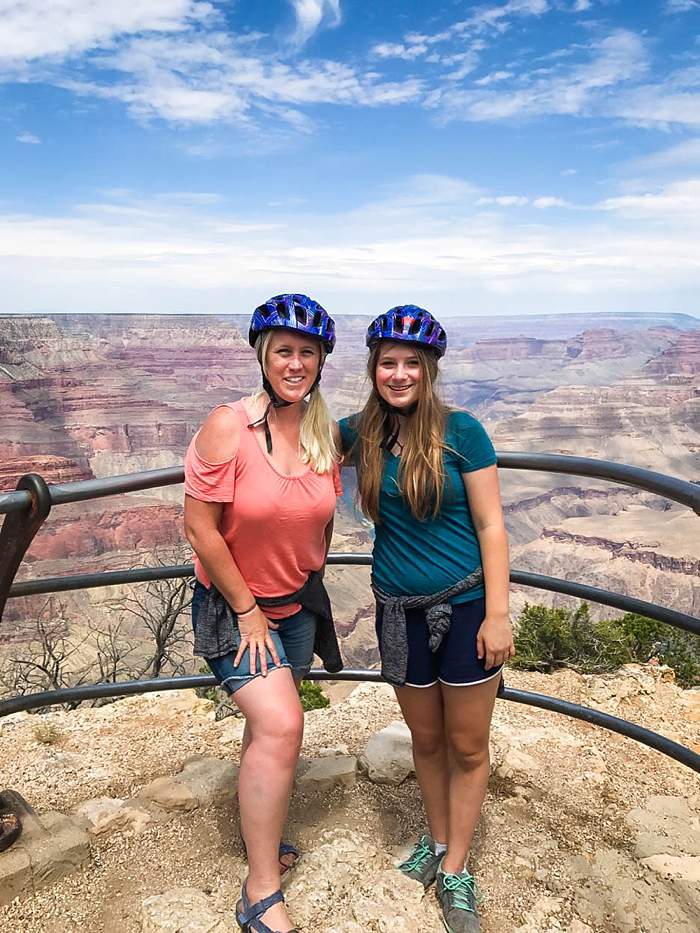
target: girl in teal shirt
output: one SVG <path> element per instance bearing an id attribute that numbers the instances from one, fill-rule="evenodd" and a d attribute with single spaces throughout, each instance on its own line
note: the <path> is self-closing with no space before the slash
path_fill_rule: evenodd
<path id="1" fill-rule="evenodd" d="M 480 929 L 474 878 L 466 866 L 489 775 L 488 743 L 492 710 L 501 679 L 502 664 L 515 652 L 508 610 L 508 547 L 500 500 L 495 453 L 485 429 L 469 413 L 447 409 L 436 394 L 434 384 L 447 341 L 445 331 L 429 312 L 412 305 L 396 307 L 375 319 L 367 331 L 368 371 L 373 389 L 363 411 L 339 422 L 340 439 L 346 462 L 356 465 L 361 508 L 375 523 L 372 584 L 377 602 L 377 627 L 383 675 L 394 687 L 405 719 L 411 731 L 416 772 L 424 800 L 428 829 L 400 869 L 426 887 L 435 882 L 446 928 L 453 933 L 474 933 Z"/>

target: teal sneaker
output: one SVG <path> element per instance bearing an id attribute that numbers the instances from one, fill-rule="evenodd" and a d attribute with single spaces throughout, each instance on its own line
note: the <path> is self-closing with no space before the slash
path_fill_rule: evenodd
<path id="1" fill-rule="evenodd" d="M 482 898 L 477 888 L 474 877 L 467 871 L 457 874 L 443 873 L 438 867 L 436 890 L 438 900 L 442 910 L 444 926 L 449 933 L 478 933 L 481 929 L 478 911 Z"/>
<path id="2" fill-rule="evenodd" d="M 411 854 L 408 859 L 399 865 L 400 871 L 408 877 L 421 883 L 426 890 L 435 880 L 441 857 L 435 854 L 434 843 L 431 837 L 426 834 L 416 843 Z"/>

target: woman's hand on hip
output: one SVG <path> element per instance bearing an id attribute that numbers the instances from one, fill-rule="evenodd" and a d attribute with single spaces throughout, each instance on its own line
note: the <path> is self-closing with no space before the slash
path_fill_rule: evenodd
<path id="1" fill-rule="evenodd" d="M 249 669 L 251 674 L 256 674 L 258 670 L 258 656 L 260 661 L 260 672 L 266 677 L 268 669 L 267 652 L 268 650 L 276 667 L 280 662 L 275 644 L 270 634 L 270 628 L 279 628 L 277 624 L 270 622 L 257 605 L 253 610 L 238 617 L 238 627 L 241 640 L 233 665 L 238 666 L 247 649 L 249 653 Z"/>
<path id="2" fill-rule="evenodd" d="M 477 654 L 480 659 L 484 659 L 485 669 L 488 670 L 503 663 L 515 654 L 512 625 L 507 615 L 486 615 L 477 633 Z"/>

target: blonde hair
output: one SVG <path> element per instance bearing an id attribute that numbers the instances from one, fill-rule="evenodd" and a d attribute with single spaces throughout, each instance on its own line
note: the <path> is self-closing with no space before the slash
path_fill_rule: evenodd
<path id="1" fill-rule="evenodd" d="M 338 456 L 332 428 L 333 423 L 319 387 L 317 384 L 312 391 L 303 411 L 299 432 L 300 459 L 304 463 L 308 463 L 313 471 L 320 474 L 329 472 L 338 460 Z M 263 373 L 267 376 L 266 362 L 269 346 L 274 330 L 263 331 L 255 343 L 255 351 Z M 319 343 L 320 356 L 319 361 L 319 372 L 321 371 L 327 355 L 325 348 L 320 341 L 314 341 Z M 265 394 L 261 392 L 258 396 Z"/>
<path id="2" fill-rule="evenodd" d="M 438 361 L 434 353 L 415 345 L 414 350 L 419 362 L 421 373 L 416 411 L 406 418 L 407 433 L 398 468 L 398 480 L 400 491 L 412 514 L 418 521 L 437 517 L 440 511 L 445 482 L 444 453 L 446 446 L 444 439 L 447 417 L 449 409 L 439 398 L 434 387 L 438 372 Z M 358 470 L 358 491 L 362 511 L 376 523 L 380 521 L 379 500 L 384 464 L 383 443 L 386 439 L 388 413 L 381 407 L 379 394 L 376 387 L 376 368 L 382 345 L 382 341 L 370 349 L 366 370 L 374 388 L 357 420 L 357 435 L 360 451 Z"/>

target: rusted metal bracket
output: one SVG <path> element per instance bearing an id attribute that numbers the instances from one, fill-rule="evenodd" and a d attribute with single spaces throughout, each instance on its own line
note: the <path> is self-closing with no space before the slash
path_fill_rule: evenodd
<path id="1" fill-rule="evenodd" d="M 21 477 L 17 485 L 17 490 L 28 491 L 32 499 L 29 508 L 6 513 L 0 533 L 0 624 L 11 585 L 18 569 L 34 537 L 50 512 L 52 503 L 50 490 L 44 479 L 38 474 L 30 473 Z"/>

